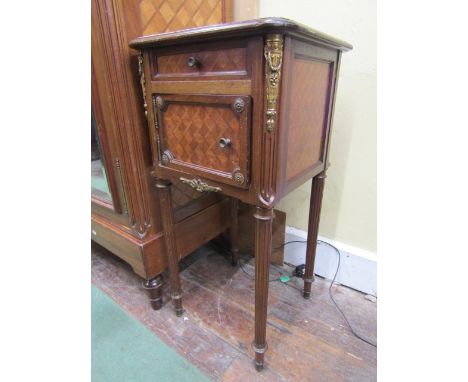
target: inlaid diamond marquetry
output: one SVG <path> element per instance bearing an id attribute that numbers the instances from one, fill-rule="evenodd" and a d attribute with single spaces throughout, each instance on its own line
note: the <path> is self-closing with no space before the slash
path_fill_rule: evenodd
<path id="1" fill-rule="evenodd" d="M 190 1 L 176 0 L 142 0 L 139 4 L 139 11 L 143 26 L 143 34 L 147 35 L 162 32 L 178 30 L 191 27 L 213 24 L 222 22 L 222 1 L 218 0 L 194 0 Z"/>
<path id="2" fill-rule="evenodd" d="M 235 113 L 228 107 L 222 107 L 174 103 L 169 105 L 163 115 L 166 148 L 170 150 L 176 160 L 230 173 L 234 170 L 233 166 L 239 162 L 239 145 L 238 141 L 240 125 Z M 222 150 L 218 144 L 219 137 L 230 137 L 234 139 L 228 152 Z M 207 137 L 214 137 L 208 140 Z"/>

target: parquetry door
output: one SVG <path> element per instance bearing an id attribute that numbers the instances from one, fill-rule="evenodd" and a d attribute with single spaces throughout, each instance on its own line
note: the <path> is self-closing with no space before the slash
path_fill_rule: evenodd
<path id="1" fill-rule="evenodd" d="M 158 120 L 159 140 L 159 163 L 164 166 L 194 173 L 204 177 L 240 187 L 249 187 L 250 128 L 251 100 L 249 96 L 221 95 L 179 95 L 153 94 L 153 103 Z"/>

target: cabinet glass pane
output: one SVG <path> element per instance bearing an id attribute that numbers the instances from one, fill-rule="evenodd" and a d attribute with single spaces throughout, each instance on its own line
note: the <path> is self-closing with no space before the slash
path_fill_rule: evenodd
<path id="1" fill-rule="evenodd" d="M 112 200 L 108 184 L 101 147 L 94 117 L 94 113 L 92 111 L 91 120 L 91 191 L 92 197 L 111 203 L 112 203 Z"/>

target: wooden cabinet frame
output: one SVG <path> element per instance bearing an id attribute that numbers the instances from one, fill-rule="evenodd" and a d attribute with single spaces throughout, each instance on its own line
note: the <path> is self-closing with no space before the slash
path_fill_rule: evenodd
<path id="1" fill-rule="evenodd" d="M 138 70 L 138 55 L 128 47 L 128 42 L 144 32 L 160 32 L 187 23 L 191 26 L 196 26 L 195 22 L 223 22 L 232 20 L 232 1 L 199 2 L 198 7 L 214 7 L 209 20 L 196 19 L 196 12 L 187 20 L 178 20 L 178 10 L 195 2 L 188 0 L 181 1 L 168 24 L 155 24 L 140 4 L 142 0 L 92 0 L 92 105 L 102 151 L 112 203 L 92 197 L 92 208 L 91 225 L 92 239 L 129 263 L 137 274 L 146 280 L 145 285 L 149 292 L 152 305 L 156 309 L 161 307 L 162 273 L 167 266 L 166 250 L 162 230 L 160 205 L 150 173 L 152 163 L 148 127 L 142 102 L 143 95 Z M 181 256 L 185 256 L 199 246 L 201 237 L 214 238 L 229 228 L 230 202 L 218 195 L 192 199 L 188 192 L 184 204 L 175 208 L 176 239 L 184 243 L 180 247 Z M 184 193 L 183 185 L 179 185 L 179 192 Z M 199 234 L 200 227 L 204 227 L 203 235 Z M 205 220 L 211 224 L 204 225 Z"/>

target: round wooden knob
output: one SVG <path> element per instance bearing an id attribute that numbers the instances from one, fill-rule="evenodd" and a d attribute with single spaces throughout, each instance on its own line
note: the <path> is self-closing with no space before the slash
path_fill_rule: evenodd
<path id="1" fill-rule="evenodd" d="M 219 141 L 219 147 L 224 148 L 229 147 L 231 144 L 231 140 L 228 138 L 220 138 Z"/>
<path id="2" fill-rule="evenodd" d="M 200 60 L 199 62 L 195 57 L 189 57 L 187 61 L 187 63 L 188 67 L 192 68 L 196 68 L 200 66 L 201 66 Z"/>

